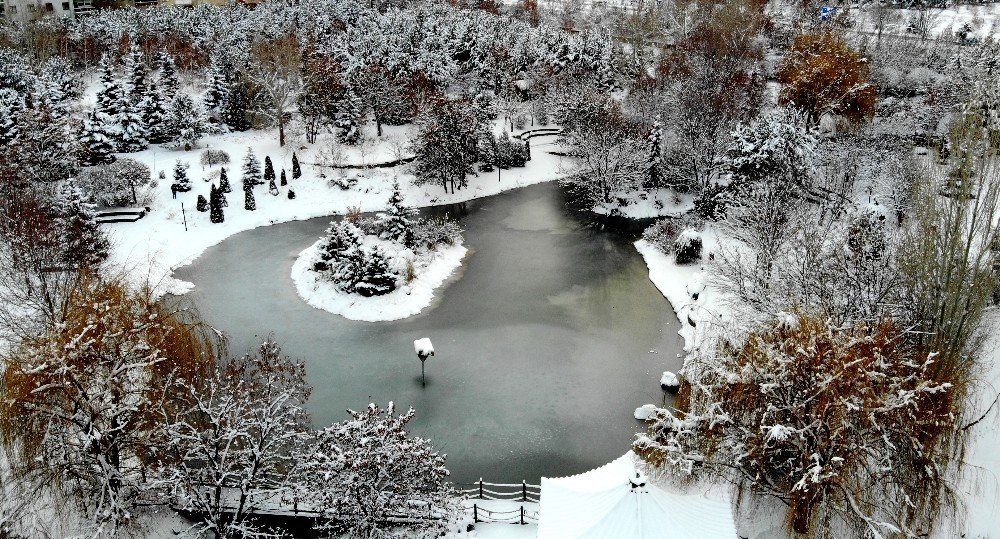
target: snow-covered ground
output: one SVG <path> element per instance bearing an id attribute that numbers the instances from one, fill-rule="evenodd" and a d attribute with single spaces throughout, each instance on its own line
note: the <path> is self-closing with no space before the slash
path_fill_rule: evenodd
<path id="1" fill-rule="evenodd" d="M 418 314 L 430 305 L 438 288 L 461 266 L 468 249 L 459 243 L 452 246 L 446 246 L 413 256 L 412 261 L 416 278 L 386 295 L 367 298 L 339 291 L 334 284 L 312 269 L 313 264 L 317 258 L 320 245 L 325 240 L 321 239 L 300 253 L 292 268 L 291 277 L 298 293 L 309 305 L 350 319 L 370 322 L 396 320 Z"/>
<path id="2" fill-rule="evenodd" d="M 563 158 L 547 153 L 555 149 L 555 136 L 533 138 L 533 158 L 525 167 L 470 176 L 468 187 L 446 195 L 440 185 L 415 186 L 406 166 L 391 169 L 339 170 L 311 165 L 331 145 L 330 136 L 323 137 L 314 145 L 289 144 L 279 147 L 276 130 L 213 135 L 202 140 L 199 148 L 188 152 L 155 146 L 141 152 L 121 156 L 138 160 L 149 166 L 155 179 L 162 171 L 164 176 L 152 190 L 152 212 L 138 222 L 104 225 L 113 245 L 110 264 L 126 271 L 137 283 L 148 282 L 159 293 L 181 294 L 191 290 L 194 284 L 176 280 L 172 274 L 175 269 L 192 262 L 208 248 L 239 232 L 278 223 L 346 213 L 352 206 L 367 211 L 384 211 L 396 178 L 401 183 L 406 206 L 417 207 L 454 203 L 496 194 L 507 190 L 561 178 L 564 174 Z M 270 155 L 278 176 L 283 168 L 289 177 L 289 186 L 280 188 L 279 196 L 269 196 L 265 185 L 255 189 L 256 211 L 245 211 L 240 179 L 242 161 L 250 146 L 261 162 Z M 198 194 L 208 197 L 210 181 L 217 181 L 219 166 L 203 167 L 200 163 L 201 152 L 208 148 L 225 150 L 232 161 L 226 168 L 233 191 L 227 195 L 224 223 L 212 224 L 208 214 L 194 211 Z M 194 186 L 192 191 L 171 197 L 172 170 L 177 160 L 190 165 L 187 172 Z M 395 158 L 393 148 L 401 135 L 387 130 L 385 143 L 367 150 L 367 164 L 386 157 Z M 328 184 L 329 180 L 341 175 L 358 176 L 358 183 L 347 191 Z M 291 180 L 291 161 L 294 150 L 301 164 L 302 178 Z M 288 188 L 295 191 L 296 199 L 287 199 Z M 369 140 L 375 139 L 372 126 L 367 126 Z"/>
<path id="3" fill-rule="evenodd" d="M 599 204 L 592 209 L 596 213 L 607 215 L 613 214 L 633 219 L 637 219 L 672 216 L 680 216 L 694 208 L 694 197 L 689 194 L 678 194 L 674 191 L 669 189 L 659 189 L 648 192 L 633 193 L 623 198 L 628 204 L 622 206 L 617 199 L 612 204 L 604 203 Z"/>
<path id="4" fill-rule="evenodd" d="M 921 39 L 918 34 L 906 31 L 908 27 L 927 27 L 927 38 L 940 38 L 954 41 L 957 32 L 967 24 L 972 29 L 967 38 L 981 41 L 1000 38 L 1000 3 L 987 3 L 979 5 L 961 5 L 944 8 L 932 8 L 925 10 L 889 8 L 885 10 L 884 34 L 909 37 L 915 39 Z M 855 31 L 872 35 L 876 32 L 876 12 L 870 9 L 855 9 L 851 15 L 855 22 Z"/>

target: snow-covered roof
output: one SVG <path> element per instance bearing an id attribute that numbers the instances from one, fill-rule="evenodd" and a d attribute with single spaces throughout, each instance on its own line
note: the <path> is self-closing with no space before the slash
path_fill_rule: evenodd
<path id="1" fill-rule="evenodd" d="M 633 489 L 630 479 L 636 478 L 635 456 L 631 451 L 609 464 L 582 474 L 559 478 L 542 478 L 537 539 L 566 539 L 589 538 L 619 539 L 668 538 L 699 539 L 737 538 L 729 499 L 714 499 L 704 495 L 685 495 L 666 491 L 650 484 Z"/>

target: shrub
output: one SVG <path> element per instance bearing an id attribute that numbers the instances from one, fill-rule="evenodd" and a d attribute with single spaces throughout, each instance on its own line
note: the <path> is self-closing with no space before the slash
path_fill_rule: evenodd
<path id="1" fill-rule="evenodd" d="M 353 175 L 349 176 L 343 175 L 339 175 L 333 178 L 328 181 L 329 185 L 346 191 L 354 186 L 358 183 L 358 178 Z"/>
<path id="2" fill-rule="evenodd" d="M 456 222 L 445 217 L 435 217 L 431 218 L 419 220 L 413 224 L 414 245 L 429 248 L 444 244 L 452 245 L 461 240 L 463 231 Z"/>
<path id="3" fill-rule="evenodd" d="M 201 155 L 201 165 L 208 166 L 226 164 L 230 163 L 230 158 L 229 154 L 222 150 L 214 149 L 206 149 Z"/>
<path id="4" fill-rule="evenodd" d="M 93 202 L 99 205 L 109 207 L 130 205 L 139 203 L 138 189 L 150 183 L 151 174 L 149 168 L 141 162 L 126 158 L 121 158 L 113 163 L 106 165 L 100 165 L 86 169 L 80 175 L 79 184 Z"/>
<path id="5" fill-rule="evenodd" d="M 678 234 L 674 242 L 675 260 L 677 264 L 688 264 L 700 261 L 702 254 L 703 241 L 700 233 L 692 228 L 686 228 Z"/>
<path id="6" fill-rule="evenodd" d="M 669 254 L 673 252 L 675 247 L 675 241 L 682 228 L 679 220 L 675 218 L 664 218 L 657 221 L 643 232 L 643 239 L 653 245 L 665 254 Z"/>

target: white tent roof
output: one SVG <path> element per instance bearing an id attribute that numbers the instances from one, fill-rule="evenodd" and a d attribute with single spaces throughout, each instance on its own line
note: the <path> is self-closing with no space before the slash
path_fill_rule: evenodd
<path id="1" fill-rule="evenodd" d="M 703 495 L 685 495 L 668 492 L 647 483 L 644 487 L 633 489 L 629 480 L 636 477 L 635 456 L 631 451 L 609 464 L 582 474 L 560 478 L 542 478 L 537 539 L 574 539 L 581 538 L 624 539 L 712 539 L 737 537 L 729 499 L 712 499 Z"/>

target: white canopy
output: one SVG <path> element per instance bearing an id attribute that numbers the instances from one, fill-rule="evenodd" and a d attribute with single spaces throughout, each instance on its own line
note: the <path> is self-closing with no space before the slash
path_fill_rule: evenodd
<path id="1" fill-rule="evenodd" d="M 582 474 L 560 478 L 542 478 L 537 539 L 566 539 L 589 538 L 618 539 L 712 539 L 737 537 L 729 499 L 712 499 L 703 495 L 683 495 L 665 491 L 647 483 L 643 475 L 638 476 L 632 451 L 609 464 Z M 632 487 L 635 482 L 643 486 Z"/>

